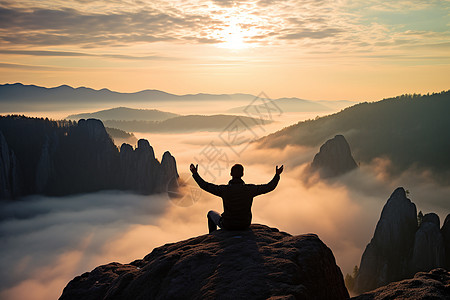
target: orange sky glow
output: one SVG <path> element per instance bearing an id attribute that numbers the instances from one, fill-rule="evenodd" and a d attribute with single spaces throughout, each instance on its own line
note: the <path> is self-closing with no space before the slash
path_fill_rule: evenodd
<path id="1" fill-rule="evenodd" d="M 448 78 L 450 74 L 450 1 L 430 1 L 406 0 L 391 2 L 372 0 L 355 1 L 347 0 L 286 0 L 233 1 L 229 0 L 197 1 L 86 1 L 80 0 L 58 1 L 19 1 L 0 1 L 0 83 L 20 82 L 50 87 L 64 84 L 125 92 L 155 89 L 177 94 L 196 93 L 258 93 L 263 90 L 271 97 L 297 97 L 314 100 L 376 100 L 405 93 L 419 93 L 436 92 L 448 89 Z"/>

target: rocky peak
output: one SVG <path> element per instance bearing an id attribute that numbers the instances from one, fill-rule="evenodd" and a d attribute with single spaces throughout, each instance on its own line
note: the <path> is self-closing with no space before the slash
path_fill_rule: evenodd
<path id="1" fill-rule="evenodd" d="M 377 224 L 373 239 L 383 253 L 390 252 L 394 249 L 396 249 L 401 252 L 410 246 L 406 241 L 411 239 L 414 235 L 417 228 L 417 210 L 415 204 L 411 202 L 411 200 L 407 198 L 404 188 L 398 187 L 392 194 L 383 208 L 380 219 Z"/>
<path id="2" fill-rule="evenodd" d="M 406 191 L 401 187 L 394 191 L 383 208 L 380 219 L 377 224 L 373 238 L 367 246 L 362 256 L 360 267 L 355 286 L 356 291 L 363 292 L 379 287 L 396 280 L 404 279 L 405 272 L 407 272 L 411 249 L 413 248 L 414 239 L 417 228 L 417 213 L 416 206 L 406 196 Z"/>
<path id="3" fill-rule="evenodd" d="M 149 140 L 143 139 L 139 139 L 137 145 L 136 152 L 139 156 L 144 157 L 145 157 L 148 159 L 155 159 L 155 156 L 153 148 L 148 141 Z"/>
<path id="4" fill-rule="evenodd" d="M 121 156 L 124 155 L 131 155 L 129 154 L 134 152 L 133 148 L 130 144 L 124 143 L 123 143 L 120 148 L 120 152 Z"/>
<path id="5" fill-rule="evenodd" d="M 448 214 L 445 219 L 442 227 L 441 230 L 444 236 L 450 238 L 450 214 Z"/>
<path id="6" fill-rule="evenodd" d="M 175 157 L 171 155 L 170 151 L 166 151 L 163 155 L 161 163 L 161 174 L 162 172 L 161 178 L 162 182 L 161 187 L 164 183 L 166 186 L 164 192 L 167 191 L 176 189 L 178 186 L 177 182 L 178 182 L 179 175 L 178 175 L 176 162 Z"/>
<path id="7" fill-rule="evenodd" d="M 168 153 L 163 155 L 164 164 L 160 163 L 155 157 L 153 149 L 148 141 L 143 139 L 138 142 L 138 147 L 134 150 L 131 145 L 123 144 L 119 150 L 108 135 L 102 121 L 94 119 L 82 119 L 76 124 L 63 121 L 10 116 L 2 118 L 2 128 L 6 128 L 8 135 L 0 134 L 0 200 L 25 195 L 40 193 L 48 195 L 64 195 L 114 189 L 128 190 L 144 194 L 166 192 L 168 181 L 173 178 L 178 178 L 175 159 Z M 23 141 L 17 141 L 14 136 L 21 136 Z M 13 149 L 21 155 L 16 159 Z M 13 142 L 9 145 L 8 138 Z"/>
<path id="8" fill-rule="evenodd" d="M 444 223 L 441 229 L 441 233 L 443 237 L 445 249 L 446 249 L 446 267 L 449 271 L 450 269 L 450 214 L 448 214 L 445 219 L 444 222 Z"/>
<path id="9" fill-rule="evenodd" d="M 175 157 L 171 155 L 172 154 L 168 151 L 164 152 L 161 163 L 162 169 L 173 175 L 175 174 L 179 175 L 177 173 L 176 162 Z"/>
<path id="10" fill-rule="evenodd" d="M 120 162 L 121 174 L 123 174 L 120 184 L 123 189 L 134 190 L 144 194 L 167 192 L 169 183 L 176 185 L 178 178 L 177 168 L 175 159 L 167 150 L 164 154 L 160 163 L 155 157 L 153 149 L 148 141 L 144 139 L 140 139 L 135 150 L 134 151 L 132 146 L 127 144 L 122 144 L 120 151 Z"/>
<path id="11" fill-rule="evenodd" d="M 110 139 L 103 124 L 101 120 L 95 119 L 80 119 L 78 123 L 78 128 L 82 130 L 85 130 L 88 134 L 89 139 L 99 141 L 106 140 Z"/>
<path id="12" fill-rule="evenodd" d="M 444 231 L 439 229 L 440 223 L 439 217 L 434 213 L 429 213 L 422 217 L 422 224 L 418 227 L 416 206 L 406 196 L 404 188 L 397 188 L 392 194 L 383 208 L 380 219 L 377 224 L 373 238 L 366 248 L 362 256 L 359 272 L 356 278 L 355 291 L 359 293 L 369 291 L 392 282 L 413 277 L 418 271 L 429 271 L 436 268 L 446 267 L 446 257 L 450 254 L 445 245 L 446 241 Z"/>
<path id="13" fill-rule="evenodd" d="M 334 138 L 330 139 L 323 144 L 320 148 L 319 153 L 316 154 L 311 165 L 312 171 L 318 171 L 322 177 L 333 177 L 338 176 L 354 169 L 358 166 L 357 165 L 351 153 L 350 147 L 343 135 L 336 135 Z"/>
<path id="14" fill-rule="evenodd" d="M 112 263 L 97 267 L 92 271 L 76 277 L 66 285 L 60 300 L 79 299 L 259 299 L 315 299 L 319 300 L 348 299 L 349 295 L 344 285 L 343 277 L 331 251 L 315 234 L 293 236 L 266 226 L 253 224 L 247 231 L 231 231 L 219 230 L 213 233 L 156 248 L 142 259 L 126 264 Z"/>
<path id="15" fill-rule="evenodd" d="M 438 216 L 434 213 L 428 213 L 423 218 L 422 223 L 415 235 L 414 245 L 412 257 L 410 264 L 411 274 L 414 274 L 420 271 L 428 271 L 439 267 L 443 267 L 445 263 L 445 250 L 444 241 L 440 229 L 440 221 Z"/>
<path id="16" fill-rule="evenodd" d="M 429 213 L 425 214 L 422 220 L 422 224 L 427 223 L 431 223 L 438 227 L 439 229 L 440 224 L 440 220 L 438 215 L 434 213 Z"/>

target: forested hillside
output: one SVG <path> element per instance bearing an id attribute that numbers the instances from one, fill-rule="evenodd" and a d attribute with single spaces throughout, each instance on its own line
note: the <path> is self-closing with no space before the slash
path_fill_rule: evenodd
<path id="1" fill-rule="evenodd" d="M 288 145 L 299 145 L 317 147 L 330 138 L 338 134 L 343 134 L 351 146 L 355 159 L 360 162 L 367 163 L 378 157 L 391 159 L 392 164 L 389 170 L 393 175 L 412 167 L 416 167 L 422 170 L 430 170 L 444 182 L 450 177 L 450 90 L 445 92 L 423 95 L 404 95 L 371 103 L 361 103 L 345 109 L 338 113 L 312 120 L 303 121 L 272 134 L 259 140 L 260 147 L 277 147 L 282 148 Z"/>

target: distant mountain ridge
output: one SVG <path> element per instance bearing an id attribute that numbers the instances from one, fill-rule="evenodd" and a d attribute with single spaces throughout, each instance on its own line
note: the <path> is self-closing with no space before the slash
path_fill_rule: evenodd
<path id="1" fill-rule="evenodd" d="M 124 107 L 118 107 L 110 109 L 104 110 L 91 113 L 83 113 L 70 115 L 66 117 L 66 119 L 73 120 L 85 119 L 90 118 L 94 118 L 102 120 L 112 120 L 135 121 L 162 121 L 171 118 L 179 116 L 179 115 L 174 113 L 162 111 L 154 109 L 135 109 Z"/>
<path id="2" fill-rule="evenodd" d="M 71 86 L 65 85 L 49 88 L 33 85 L 25 85 L 18 82 L 13 84 L 4 84 L 0 85 L 0 102 L 8 102 L 13 100 L 18 101 L 34 101 L 38 100 L 55 101 L 67 100 L 91 101 L 94 97 L 96 101 L 106 101 L 113 102 L 118 100 L 141 101 L 164 100 L 187 100 L 191 99 L 200 100 L 226 100 L 236 98 L 242 99 L 243 98 L 253 99 L 255 96 L 248 94 L 207 94 L 203 93 L 193 94 L 177 95 L 154 89 L 148 89 L 136 92 L 127 93 L 112 91 L 105 88 L 98 90 L 85 87 L 72 88 Z"/>
<path id="3" fill-rule="evenodd" d="M 297 98 L 281 98 L 279 99 L 270 100 L 263 99 L 267 101 L 274 113 L 291 112 L 316 112 L 329 111 L 334 110 L 322 103 L 319 103 L 315 101 L 306 100 Z M 227 112 L 232 113 L 248 113 L 251 115 L 252 111 L 255 111 L 257 115 L 259 111 L 267 111 L 266 103 L 259 103 L 254 105 L 236 107 L 231 109 L 227 110 Z"/>
<path id="4" fill-rule="evenodd" d="M 207 131 L 222 131 L 229 125 L 238 118 L 241 123 L 250 128 L 267 124 L 272 123 L 271 119 L 262 121 L 258 118 L 252 118 L 247 116 L 227 115 L 218 114 L 216 115 L 181 115 L 157 110 L 141 109 L 135 109 L 123 107 L 120 107 L 91 113 L 85 113 L 73 115 L 69 115 L 66 119 L 78 121 L 79 119 L 92 118 L 96 118 L 102 120 L 105 125 L 110 127 L 132 132 L 184 132 Z"/>
<path id="5" fill-rule="evenodd" d="M 184 116 L 179 116 L 160 121 L 133 121 L 111 120 L 105 120 L 104 123 L 107 126 L 121 129 L 122 130 L 133 132 L 154 132 L 177 133 L 185 132 L 208 131 L 212 132 L 225 130 L 231 124 L 237 120 L 246 127 L 250 128 L 273 123 L 269 120 L 264 120 L 263 122 L 259 119 L 244 116 L 226 115 L 188 115 Z"/>
<path id="6" fill-rule="evenodd" d="M 94 103 L 101 104 L 110 104 L 120 106 L 130 102 L 139 103 L 144 103 L 162 101 L 230 101 L 235 100 L 250 103 L 259 97 L 257 96 L 243 93 L 221 94 L 212 94 L 204 93 L 177 95 L 154 89 L 148 89 L 136 92 L 127 93 L 112 91 L 105 88 L 97 90 L 92 88 L 82 87 L 75 88 L 65 85 L 49 88 L 33 85 L 25 85 L 21 83 L 14 83 L 12 84 L 0 84 L 0 103 L 4 112 L 12 112 L 40 110 L 43 108 L 50 110 L 57 110 L 63 108 L 79 108 L 81 104 L 86 107 Z M 300 106 L 306 109 L 300 111 L 317 111 L 330 110 L 327 105 L 327 101 L 313 101 L 294 98 L 281 98 L 276 100 L 286 112 L 291 111 L 292 104 L 286 102 L 294 102 L 296 106 L 301 105 L 292 111 L 298 111 Z M 330 107 L 334 108 L 348 106 L 352 102 L 340 100 L 334 103 L 330 100 Z"/>

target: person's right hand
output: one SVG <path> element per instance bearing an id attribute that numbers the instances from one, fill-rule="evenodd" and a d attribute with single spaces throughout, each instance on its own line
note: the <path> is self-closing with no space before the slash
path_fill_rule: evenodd
<path id="1" fill-rule="evenodd" d="M 190 172 L 191 170 L 192 174 L 196 174 L 198 171 L 198 163 L 195 167 L 194 164 L 191 163 L 190 168 Z"/>
<path id="2" fill-rule="evenodd" d="M 284 165 L 281 165 L 279 169 L 277 165 L 276 167 L 276 174 L 279 175 L 283 172 Z"/>

